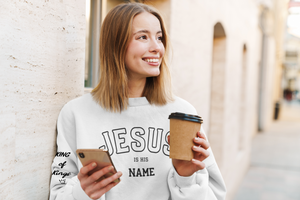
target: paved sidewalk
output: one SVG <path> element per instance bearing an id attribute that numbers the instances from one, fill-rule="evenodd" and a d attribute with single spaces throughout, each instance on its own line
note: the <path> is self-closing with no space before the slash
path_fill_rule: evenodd
<path id="1" fill-rule="evenodd" d="M 248 171 L 234 199 L 235 200 L 300 200 L 300 105 L 298 101 L 290 104 L 285 103 L 281 110 L 280 120 L 273 123 L 271 128 L 268 132 L 259 133 L 254 137 L 252 146 L 251 163 Z"/>

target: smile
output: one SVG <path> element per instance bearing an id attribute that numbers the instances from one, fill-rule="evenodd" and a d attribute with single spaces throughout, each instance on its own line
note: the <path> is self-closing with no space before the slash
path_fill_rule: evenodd
<path id="1" fill-rule="evenodd" d="M 159 61 L 159 59 L 142 59 L 145 61 L 149 63 L 158 63 Z"/>

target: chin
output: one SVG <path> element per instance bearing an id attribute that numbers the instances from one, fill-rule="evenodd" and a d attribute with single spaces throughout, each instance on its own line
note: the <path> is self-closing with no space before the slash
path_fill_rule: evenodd
<path id="1" fill-rule="evenodd" d="M 156 77 L 160 75 L 160 70 L 157 71 L 152 73 L 151 72 L 151 77 Z"/>

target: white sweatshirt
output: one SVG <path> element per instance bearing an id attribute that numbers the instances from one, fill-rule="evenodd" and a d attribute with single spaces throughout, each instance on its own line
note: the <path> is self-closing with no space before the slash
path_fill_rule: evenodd
<path id="1" fill-rule="evenodd" d="M 172 164 L 169 154 L 169 146 L 167 142 L 167 136 L 169 133 L 169 121 L 168 116 L 173 112 L 181 112 L 191 114 L 197 114 L 193 106 L 184 100 L 176 97 L 175 101 L 164 106 L 157 106 L 149 104 L 145 97 L 137 98 L 130 98 L 128 109 L 119 113 L 115 113 L 107 111 L 94 101 L 91 94 L 86 94 L 67 103 L 63 108 L 60 113 L 57 124 L 57 152 L 52 165 L 52 176 L 50 188 L 50 200 L 85 200 L 90 199 L 85 193 L 81 187 L 77 175 L 82 166 L 76 154 L 76 149 L 87 148 L 101 148 L 109 151 L 115 168 L 123 173 L 121 177 L 121 182 L 99 199 L 104 200 L 179 200 L 183 199 L 190 200 L 204 200 L 225 199 L 226 192 L 225 185 L 220 172 L 210 148 L 210 156 L 204 160 L 206 168 L 195 173 L 189 177 L 182 177 L 178 175 Z"/>

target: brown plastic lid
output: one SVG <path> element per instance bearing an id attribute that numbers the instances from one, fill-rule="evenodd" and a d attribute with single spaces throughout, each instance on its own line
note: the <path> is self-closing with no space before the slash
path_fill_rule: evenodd
<path id="1" fill-rule="evenodd" d="M 200 117 L 201 116 L 188 114 L 177 112 L 173 113 L 170 114 L 168 119 L 177 119 L 189 121 L 196 122 L 201 124 L 203 123 L 203 119 Z"/>

